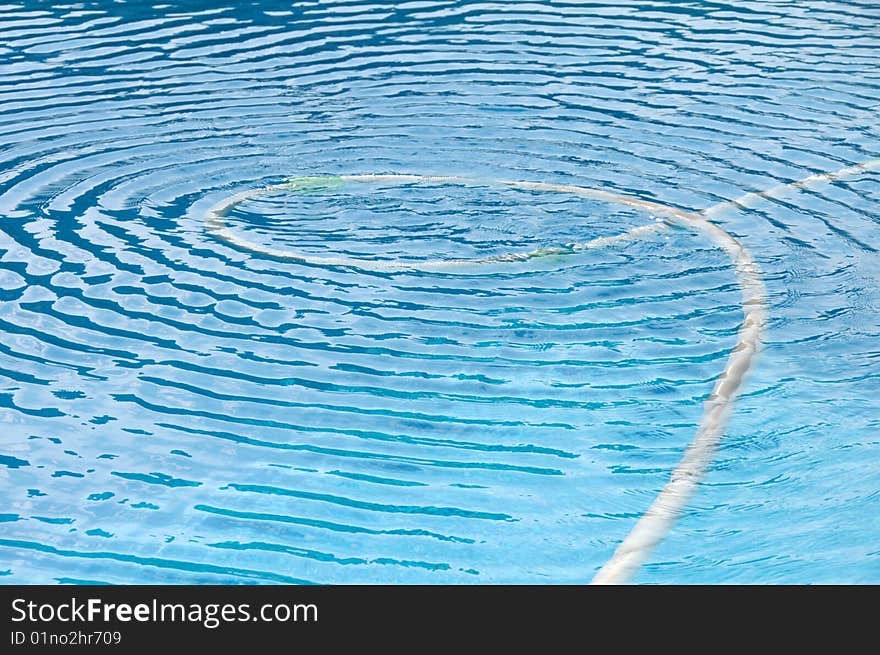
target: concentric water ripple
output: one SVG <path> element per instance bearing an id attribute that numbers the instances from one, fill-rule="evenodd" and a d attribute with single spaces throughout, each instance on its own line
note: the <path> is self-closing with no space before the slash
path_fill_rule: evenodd
<path id="1" fill-rule="evenodd" d="M 0 441 L 0 580 L 11 582 L 584 582 L 601 568 L 662 488 L 697 428 L 702 406 L 736 341 L 742 314 L 737 278 L 727 256 L 702 235 L 678 228 L 578 253 L 454 271 L 332 269 L 259 255 L 213 238 L 203 225 L 207 210 L 233 193 L 283 182 L 284 175 L 325 176 L 379 172 L 578 184 L 695 210 L 880 156 L 880 9 L 871 2 L 629 3 L 412 2 L 392 5 L 333 2 L 229 4 L 168 2 L 153 8 L 136 2 L 0 5 L 0 411 L 5 429 Z M 771 312 L 767 343 L 700 493 L 636 579 L 643 582 L 877 582 L 880 578 L 880 446 L 876 434 L 880 174 L 865 169 L 845 178 L 741 201 L 711 216 L 753 253 L 764 275 Z M 494 256 L 611 236 L 654 221 L 650 213 L 579 198 L 507 188 L 389 185 L 366 193 L 318 186 L 307 193 L 267 195 L 237 206 L 229 227 L 267 247 L 410 261 Z"/>

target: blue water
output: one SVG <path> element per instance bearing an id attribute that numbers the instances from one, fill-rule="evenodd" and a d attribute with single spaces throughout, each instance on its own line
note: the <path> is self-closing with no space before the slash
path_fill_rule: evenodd
<path id="1" fill-rule="evenodd" d="M 10 583 L 539 583 L 588 582 L 652 501 L 694 435 L 705 399 L 724 366 L 743 315 L 730 259 L 699 234 L 680 229 L 572 255 L 442 273 L 385 273 L 297 264 L 234 248 L 205 232 L 204 212 L 229 194 L 280 182 L 289 175 L 404 173 L 583 184 L 696 210 L 757 190 L 880 157 L 880 6 L 874 2 L 476 2 L 427 0 L 400 3 L 139 1 L 56 3 L 33 0 L 0 4 L 0 581 Z M 878 416 L 880 173 L 864 173 L 719 214 L 713 219 L 752 251 L 768 287 L 770 319 L 766 345 L 732 416 L 726 438 L 690 507 L 635 579 L 644 583 L 880 583 L 880 420 Z M 478 185 L 380 184 L 267 195 L 241 204 L 228 218 L 231 229 L 257 243 L 311 253 L 412 260 L 487 256 L 609 236 L 652 221 L 646 213 L 579 197 Z"/>

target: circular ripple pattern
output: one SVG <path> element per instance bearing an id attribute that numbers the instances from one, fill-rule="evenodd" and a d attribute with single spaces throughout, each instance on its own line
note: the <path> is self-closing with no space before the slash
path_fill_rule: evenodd
<path id="1" fill-rule="evenodd" d="M 7 4 L 0 7 L 0 402 L 5 433 L 0 440 L 0 580 L 11 582 L 582 582 L 595 573 L 649 505 L 682 455 L 741 323 L 738 288 L 727 258 L 700 236 L 680 229 L 551 261 L 536 259 L 484 271 L 355 271 L 273 260 L 230 247 L 206 235 L 202 218 L 211 206 L 237 190 L 279 183 L 278 170 L 318 176 L 377 171 L 545 181 L 614 189 L 696 211 L 761 189 L 878 157 L 880 10 L 866 2 L 628 4 L 417 2 L 389 6 L 334 2 L 228 4 L 171 2 L 152 8 L 137 3 Z M 637 580 L 647 582 L 877 582 L 880 577 L 880 482 L 875 411 L 880 183 L 875 170 L 730 208 L 712 218 L 753 251 L 766 278 L 773 318 L 764 354 L 699 496 Z M 381 207 L 342 198 L 332 212 L 345 239 L 351 215 L 400 237 L 408 216 L 422 216 L 438 234 L 454 234 L 460 252 L 498 249 L 560 224 L 559 198 L 470 198 L 467 205 L 388 188 Z M 611 235 L 651 221 L 648 215 L 583 204 L 587 228 L 569 223 L 572 243 Z M 276 205 L 277 226 L 250 223 L 256 234 L 283 242 L 290 209 Z M 358 244 L 390 256 L 379 229 L 376 239 Z"/>

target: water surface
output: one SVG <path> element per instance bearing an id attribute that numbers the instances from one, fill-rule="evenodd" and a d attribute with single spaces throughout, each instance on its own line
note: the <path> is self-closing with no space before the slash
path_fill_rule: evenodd
<path id="1" fill-rule="evenodd" d="M 589 580 L 655 497 L 695 433 L 704 402 L 734 343 L 743 312 L 730 260 L 702 236 L 680 229 L 569 256 L 446 272 L 383 273 L 282 262 L 232 248 L 203 229 L 206 210 L 226 196 L 298 175 L 397 173 L 540 181 L 608 188 L 695 211 L 755 190 L 880 157 L 880 7 L 871 2 L 451 2 L 386 3 L 9 2 L 0 10 L 0 581 L 142 583 L 577 583 Z M 635 580 L 644 583 L 880 582 L 880 442 L 877 437 L 880 175 L 868 172 L 713 217 L 756 257 L 768 286 L 771 318 L 765 349 L 731 420 L 727 438 L 690 508 Z M 268 247 L 403 260 L 488 256 L 610 236 L 654 220 L 644 212 L 576 197 L 478 185 L 376 185 L 271 194 L 239 205 L 228 221 L 236 232 Z"/>

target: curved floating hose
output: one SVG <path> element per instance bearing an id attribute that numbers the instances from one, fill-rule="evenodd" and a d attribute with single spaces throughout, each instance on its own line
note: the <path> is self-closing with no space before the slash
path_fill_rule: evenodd
<path id="1" fill-rule="evenodd" d="M 667 534 L 695 491 L 706 470 L 723 435 L 732 406 L 747 373 L 751 369 L 767 318 L 766 293 L 753 259 L 735 238 L 708 221 L 708 217 L 734 207 L 748 208 L 752 202 L 779 197 L 792 190 L 808 188 L 818 183 L 834 181 L 843 177 L 880 168 L 880 160 L 872 160 L 832 172 L 812 175 L 797 181 L 776 186 L 766 191 L 749 193 L 733 201 L 720 203 L 693 215 L 699 222 L 694 225 L 709 236 L 732 258 L 742 290 L 744 319 L 740 328 L 738 341 L 705 404 L 696 435 L 678 466 L 673 471 L 669 481 L 617 548 L 611 558 L 595 575 L 591 584 L 626 584 L 650 555 L 654 548 Z"/>
<path id="2" fill-rule="evenodd" d="M 325 267 L 347 267 L 380 272 L 431 271 L 452 271 L 468 266 L 508 262 L 520 262 L 545 256 L 570 254 L 582 250 L 604 246 L 663 229 L 661 222 L 638 227 L 622 234 L 564 246 L 478 258 L 425 260 L 416 262 L 403 262 L 391 260 L 375 260 L 337 256 L 317 256 L 286 249 L 277 249 L 254 243 L 234 233 L 226 223 L 226 217 L 233 208 L 246 201 L 268 194 L 285 190 L 305 193 L 337 187 L 350 182 L 373 183 L 412 183 L 427 182 L 462 185 L 475 184 L 491 184 L 525 189 L 563 191 L 614 202 L 618 195 L 582 187 L 557 187 L 533 183 L 504 181 L 488 182 L 454 176 L 385 175 L 366 174 L 329 177 L 309 177 L 291 178 L 283 183 L 246 191 L 225 198 L 208 210 L 205 219 L 207 231 L 235 248 L 267 256 L 275 259 Z M 641 200 L 619 196 L 618 202 L 644 208 Z"/>
<path id="3" fill-rule="evenodd" d="M 238 193 L 218 202 L 205 215 L 205 225 L 208 232 L 233 247 L 276 259 L 323 267 L 346 267 L 379 272 L 434 271 L 440 272 L 493 263 L 518 262 L 553 255 L 563 255 L 605 246 L 655 233 L 670 224 L 680 225 L 705 235 L 730 257 L 741 290 L 743 317 L 736 343 L 704 406 L 696 434 L 670 479 L 613 554 L 592 580 L 592 584 L 618 584 L 628 582 L 655 547 L 666 535 L 696 490 L 723 436 L 734 402 L 753 363 L 761 342 L 768 315 L 766 291 L 757 266 L 751 255 L 735 237 L 707 218 L 731 207 L 746 207 L 754 201 L 777 197 L 793 189 L 802 188 L 880 167 L 880 160 L 873 160 L 834 172 L 815 175 L 765 191 L 747 194 L 738 199 L 694 212 L 606 190 L 580 186 L 521 181 L 488 181 L 458 176 L 433 176 L 390 174 L 371 174 L 292 178 L 283 183 Z M 234 233 L 226 224 L 226 217 L 233 208 L 245 201 L 270 193 L 285 190 L 304 192 L 322 191 L 350 183 L 418 183 L 423 182 L 461 185 L 484 184 L 528 190 L 565 193 L 645 210 L 663 219 L 614 236 L 597 238 L 586 242 L 478 258 L 417 261 L 373 260 L 340 256 L 317 256 L 292 250 L 273 248 L 254 243 Z"/>

